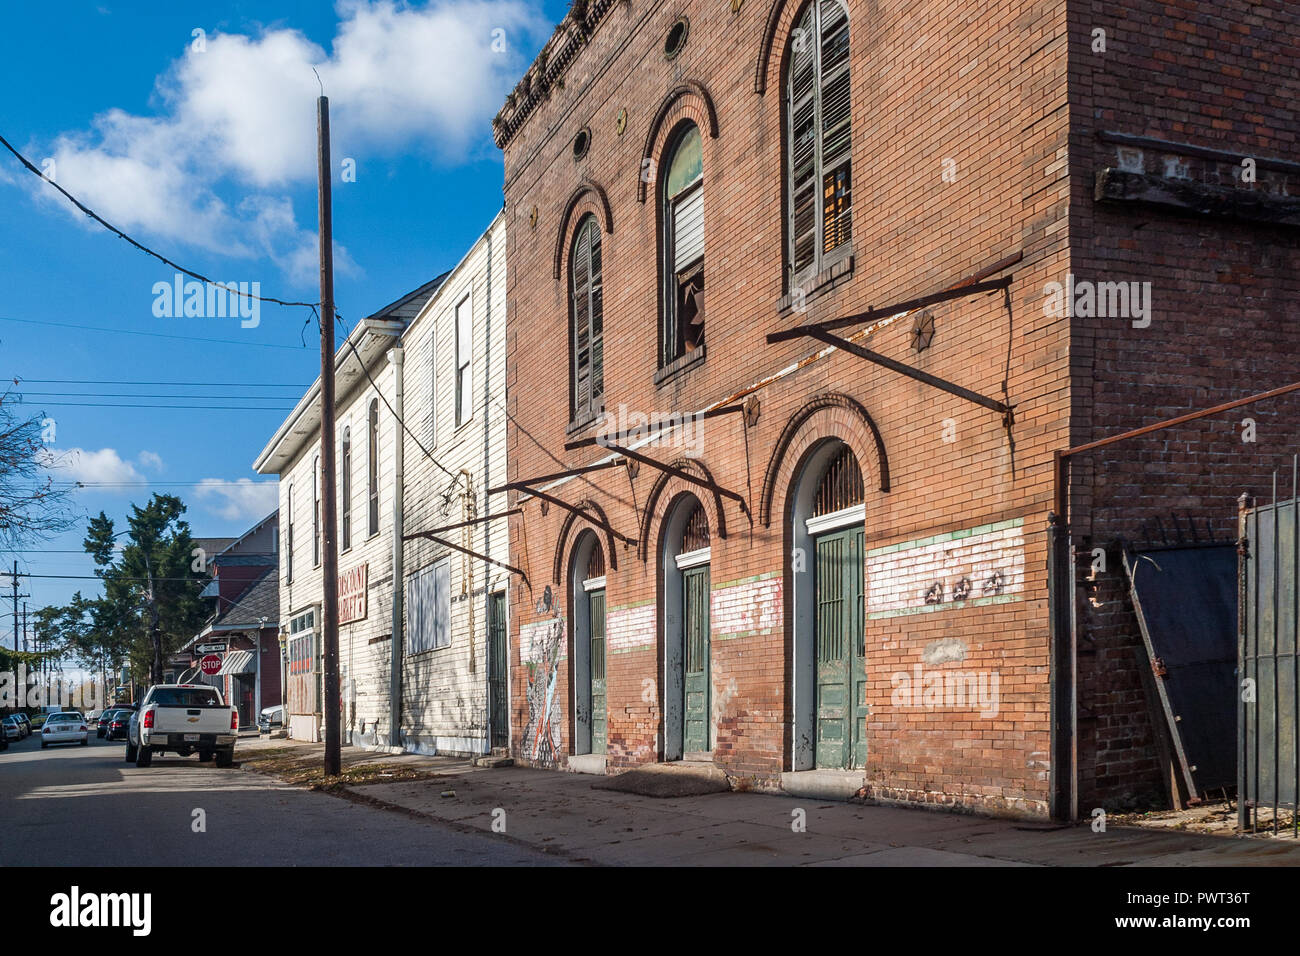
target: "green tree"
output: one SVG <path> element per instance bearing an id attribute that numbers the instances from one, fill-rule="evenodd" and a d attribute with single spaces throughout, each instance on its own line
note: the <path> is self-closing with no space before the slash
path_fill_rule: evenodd
<path id="1" fill-rule="evenodd" d="M 133 674 L 148 673 L 152 683 L 161 681 L 164 661 L 200 629 L 210 612 L 198 595 L 208 580 L 204 563 L 193 542 L 182 501 L 176 496 L 155 494 L 143 508 L 134 505 L 127 521 L 127 541 L 120 551 L 114 548 L 114 522 L 102 512 L 90 522 L 84 545 L 98 567 L 95 573 L 104 580 L 104 593 L 91 611 L 93 639 L 114 647 L 123 646 Z"/>

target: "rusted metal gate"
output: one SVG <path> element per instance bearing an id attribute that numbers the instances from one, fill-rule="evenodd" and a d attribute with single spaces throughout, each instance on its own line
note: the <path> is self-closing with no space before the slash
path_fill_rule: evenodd
<path id="1" fill-rule="evenodd" d="M 1241 497 L 1239 513 L 1239 575 L 1238 664 L 1239 668 L 1238 827 L 1259 830 L 1261 810 L 1270 814 L 1262 824 L 1276 832 L 1280 829 L 1279 813 L 1291 811 L 1293 833 L 1300 837 L 1300 814 L 1296 813 L 1300 779 L 1300 710 L 1297 706 L 1297 688 L 1300 684 L 1300 658 L 1297 654 L 1297 627 L 1300 617 L 1300 511 L 1297 501 L 1297 470 L 1293 462 L 1291 499 L 1279 502 L 1275 474 L 1271 504 L 1257 506 L 1248 496 Z"/>

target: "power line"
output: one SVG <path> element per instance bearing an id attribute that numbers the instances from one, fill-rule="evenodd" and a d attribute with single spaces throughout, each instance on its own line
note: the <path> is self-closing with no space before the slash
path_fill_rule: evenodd
<path id="1" fill-rule="evenodd" d="M 223 399 L 249 401 L 266 401 L 285 402 L 286 396 L 247 396 L 235 394 L 191 395 L 176 393 L 99 392 L 51 391 L 31 391 L 20 387 L 20 391 L 16 393 L 22 396 L 39 396 L 95 398 L 99 397 L 110 398 L 162 398 L 194 400 Z"/>
<path id="2" fill-rule="evenodd" d="M 100 327 L 0 316 L 0 321 L 73 329 L 96 332 L 137 335 L 178 340 L 189 342 L 284 349 L 299 351 L 304 347 L 279 344 L 176 335 L 128 329 L 106 328 Z"/>
<path id="3" fill-rule="evenodd" d="M 29 160 L 15 149 L 1 134 L 0 144 L 13 154 L 28 171 L 53 187 L 86 215 L 119 237 L 143 252 L 186 275 L 205 283 L 250 299 L 286 306 L 312 307 L 318 303 L 295 301 L 287 301 L 274 297 L 257 295 L 241 291 L 212 280 L 201 274 L 186 268 L 147 247 L 108 222 L 33 165 Z"/>
<path id="4" fill-rule="evenodd" d="M 292 411 L 295 406 L 259 406 L 239 405 L 233 406 L 196 404 L 167 404 L 145 403 L 135 404 L 125 403 L 91 402 L 82 403 L 76 402 L 46 401 L 36 402 L 19 401 L 14 404 L 22 404 L 55 407 L 124 408 L 170 409 L 191 411 L 212 410 L 269 411 L 283 414 Z"/>
<path id="5" fill-rule="evenodd" d="M 27 382 L 45 384 L 113 385 L 146 386 L 224 387 L 279 388 L 287 388 L 301 391 L 309 387 L 293 384 L 254 382 L 192 382 L 158 381 L 51 379 L 43 379 L 29 378 L 18 376 L 14 383 Z"/>

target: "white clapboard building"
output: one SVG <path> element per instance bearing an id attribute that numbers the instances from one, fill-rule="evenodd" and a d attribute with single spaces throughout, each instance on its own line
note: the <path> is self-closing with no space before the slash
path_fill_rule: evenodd
<path id="1" fill-rule="evenodd" d="M 500 214 L 455 268 L 361 321 L 336 353 L 336 456 L 338 500 L 339 650 L 344 741 L 358 746 L 399 748 L 425 753 L 480 755 L 508 740 L 505 659 L 506 597 L 507 521 L 488 521 L 486 489 L 505 482 L 505 218 Z M 322 739 L 321 549 L 319 459 L 320 381 L 314 383 L 253 464 L 259 473 L 280 475 L 281 551 L 280 586 L 290 734 L 299 739 Z"/>

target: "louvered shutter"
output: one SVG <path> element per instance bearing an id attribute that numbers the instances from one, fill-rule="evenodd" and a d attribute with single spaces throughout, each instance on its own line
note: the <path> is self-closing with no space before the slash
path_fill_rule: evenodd
<path id="1" fill-rule="evenodd" d="M 849 22 L 846 10 L 838 0 L 827 0 L 820 6 L 820 86 L 822 197 L 822 252 L 828 252 L 850 239 L 850 178 L 851 128 L 849 66 Z"/>
<path id="2" fill-rule="evenodd" d="M 571 266 L 573 289 L 573 332 L 572 355 L 573 379 L 573 401 L 575 418 L 590 406 L 591 388 L 590 290 L 590 232 L 585 224 L 580 230 L 573 252 Z"/>
<path id="3" fill-rule="evenodd" d="M 674 243 L 674 271 L 679 272 L 702 257 L 704 249 L 703 208 L 703 188 L 697 188 L 674 204 L 673 213 Z"/>
<path id="4" fill-rule="evenodd" d="M 789 80 L 788 101 L 789 181 L 791 266 L 796 276 L 813 263 L 817 244 L 816 81 L 816 43 L 814 38 L 815 4 L 810 4 L 795 29 Z"/>

